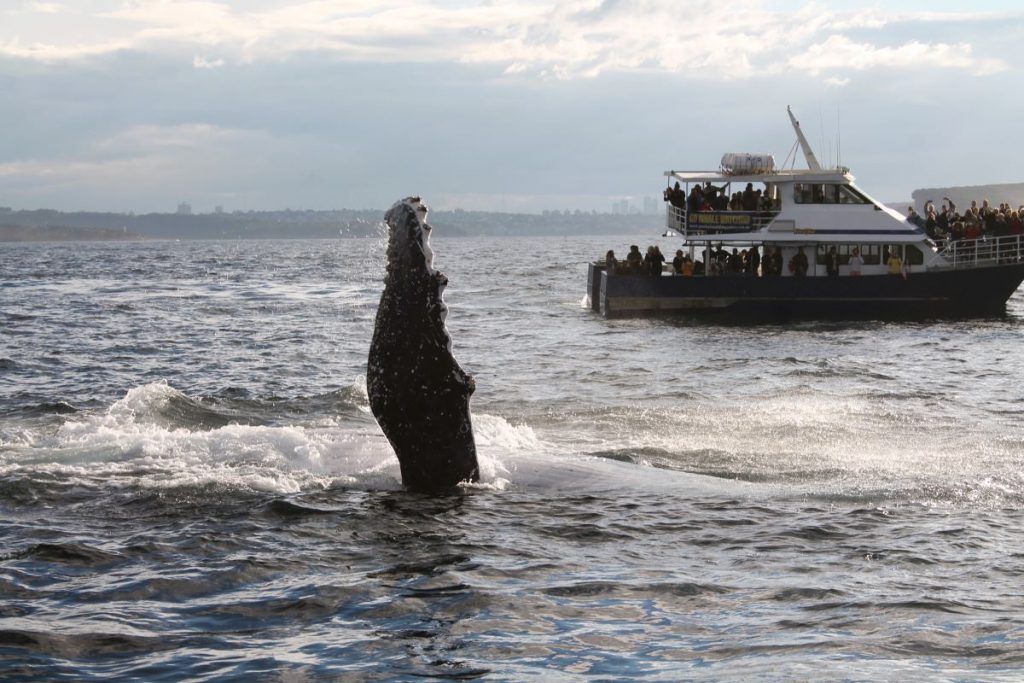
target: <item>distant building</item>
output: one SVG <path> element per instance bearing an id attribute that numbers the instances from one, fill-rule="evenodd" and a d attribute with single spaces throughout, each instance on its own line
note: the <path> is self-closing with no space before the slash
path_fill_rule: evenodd
<path id="1" fill-rule="evenodd" d="M 192 215 L 192 208 L 190 204 L 186 202 L 182 202 L 178 205 L 176 213 L 179 215 Z"/>
<path id="2" fill-rule="evenodd" d="M 214 209 L 214 213 L 220 215 L 225 213 L 222 205 L 216 205 Z"/>
<path id="3" fill-rule="evenodd" d="M 657 215 L 659 207 L 657 198 L 648 196 L 645 196 L 643 202 L 643 213 L 646 215 Z"/>
<path id="4" fill-rule="evenodd" d="M 612 213 L 616 215 L 626 215 L 630 214 L 630 203 L 629 199 L 624 199 L 613 203 L 612 208 Z"/>

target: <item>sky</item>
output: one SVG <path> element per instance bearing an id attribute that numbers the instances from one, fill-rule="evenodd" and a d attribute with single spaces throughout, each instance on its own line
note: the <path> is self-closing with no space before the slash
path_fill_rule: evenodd
<path id="1" fill-rule="evenodd" d="M 431 208 L 534 212 L 550 209 L 610 210 L 613 201 L 661 195 L 667 170 L 715 170 L 725 152 L 769 152 L 782 165 L 795 140 L 785 109 L 791 105 L 820 161 L 849 166 L 863 190 L 884 201 L 907 201 L 916 187 L 1024 182 L 1024 79 L 1024 3 L 994 0 L 877 2 L 777 0 L 380 0 L 0 0 L 0 207 L 167 213 L 186 201 L 198 212 L 284 209 L 384 208 L 401 197 L 418 193 Z"/>

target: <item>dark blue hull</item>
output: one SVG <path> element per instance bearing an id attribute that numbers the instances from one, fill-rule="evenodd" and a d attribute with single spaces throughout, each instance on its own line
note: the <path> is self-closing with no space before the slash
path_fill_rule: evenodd
<path id="1" fill-rule="evenodd" d="M 1014 263 L 987 267 L 914 273 L 908 276 L 876 275 L 856 277 L 759 277 L 747 275 L 726 275 L 714 277 L 699 277 L 628 275 L 608 275 L 602 265 L 591 264 L 588 276 L 588 290 L 593 308 L 608 317 L 655 314 L 726 312 L 730 314 L 764 317 L 858 317 L 889 318 L 999 315 L 1005 311 L 1005 303 L 1024 279 L 1024 264 Z"/>

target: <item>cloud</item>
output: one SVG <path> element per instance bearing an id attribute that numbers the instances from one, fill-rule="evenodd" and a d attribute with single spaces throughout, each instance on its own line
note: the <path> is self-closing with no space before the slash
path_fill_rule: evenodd
<path id="1" fill-rule="evenodd" d="M 849 84 L 850 80 L 849 78 L 833 77 L 829 77 L 824 80 L 825 85 L 838 88 L 843 87 Z"/>
<path id="2" fill-rule="evenodd" d="M 213 69 L 223 67 L 226 62 L 222 59 L 216 59 L 210 60 L 197 54 L 193 59 L 193 67 L 199 69 Z"/>
<path id="3" fill-rule="evenodd" d="M 192 196 L 197 187 L 212 188 L 208 196 L 223 199 L 267 172 L 267 162 L 258 150 L 288 148 L 287 144 L 262 131 L 233 129 L 203 124 L 163 125 L 137 125 L 92 141 L 85 149 L 72 157 L 26 158 L 0 163 L 0 191 L 36 198 L 43 203 L 53 204 L 63 197 L 89 197 L 96 207 L 141 204 L 171 206 L 174 197 Z"/>
<path id="4" fill-rule="evenodd" d="M 92 41 L 55 42 L 45 30 L 28 36 L 11 29 L 0 29 L 0 54 L 43 61 L 66 60 L 123 50 L 186 52 L 196 69 L 267 60 L 274 61 L 315 53 L 334 59 L 388 63 L 417 62 L 461 63 L 493 66 L 509 76 L 535 76 L 558 79 L 587 78 L 610 72 L 655 71 L 714 78 L 745 79 L 794 68 L 813 74 L 876 68 L 953 68 L 989 75 L 1007 67 L 1000 59 L 974 55 L 972 44 L 931 42 L 922 27 L 948 21 L 957 25 L 1008 16 L 989 13 L 888 12 L 875 8 L 841 12 L 810 2 L 794 10 L 782 10 L 766 0 L 638 0 L 628 3 L 611 0 L 536 0 L 512 3 L 445 3 L 428 0 L 386 0 L 371 4 L 355 0 L 310 0 L 255 9 L 243 2 L 188 0 L 137 0 L 116 4 L 111 0 L 97 0 L 109 7 L 91 16 L 99 24 Z M 880 34 L 877 39 L 853 41 L 848 32 Z M 885 33 L 896 28 L 914 35 L 895 41 Z M 213 49 L 221 56 L 214 60 L 192 56 Z M 34 3 L 42 7 L 60 7 L 55 4 Z"/>
<path id="5" fill-rule="evenodd" d="M 964 69 L 980 75 L 995 73 L 1008 67 L 999 59 L 976 59 L 969 44 L 922 43 L 914 40 L 895 47 L 879 47 L 865 43 L 857 43 L 844 36 L 832 35 L 823 42 L 812 45 L 801 54 L 789 59 L 789 66 L 816 75 L 829 71 L 860 71 L 876 68 L 909 68 L 928 67 Z"/>
<path id="6" fill-rule="evenodd" d="M 29 11 L 46 14 L 57 14 L 66 10 L 63 4 L 51 2 L 28 2 L 25 6 Z"/>

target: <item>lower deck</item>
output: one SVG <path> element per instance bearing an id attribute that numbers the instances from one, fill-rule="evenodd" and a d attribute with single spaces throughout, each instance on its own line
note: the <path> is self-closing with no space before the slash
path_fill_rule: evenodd
<path id="1" fill-rule="evenodd" d="M 953 269 L 894 275 L 868 275 L 857 277 L 761 277 L 751 274 L 732 274 L 713 277 L 687 277 L 675 275 L 619 275 L 607 273 L 603 264 L 590 264 L 588 277 L 588 293 L 592 308 L 607 317 L 679 313 L 724 312 L 771 317 L 812 316 L 888 317 L 981 316 L 1003 313 L 1007 300 L 1024 280 L 1024 262 L 969 269 Z"/>

